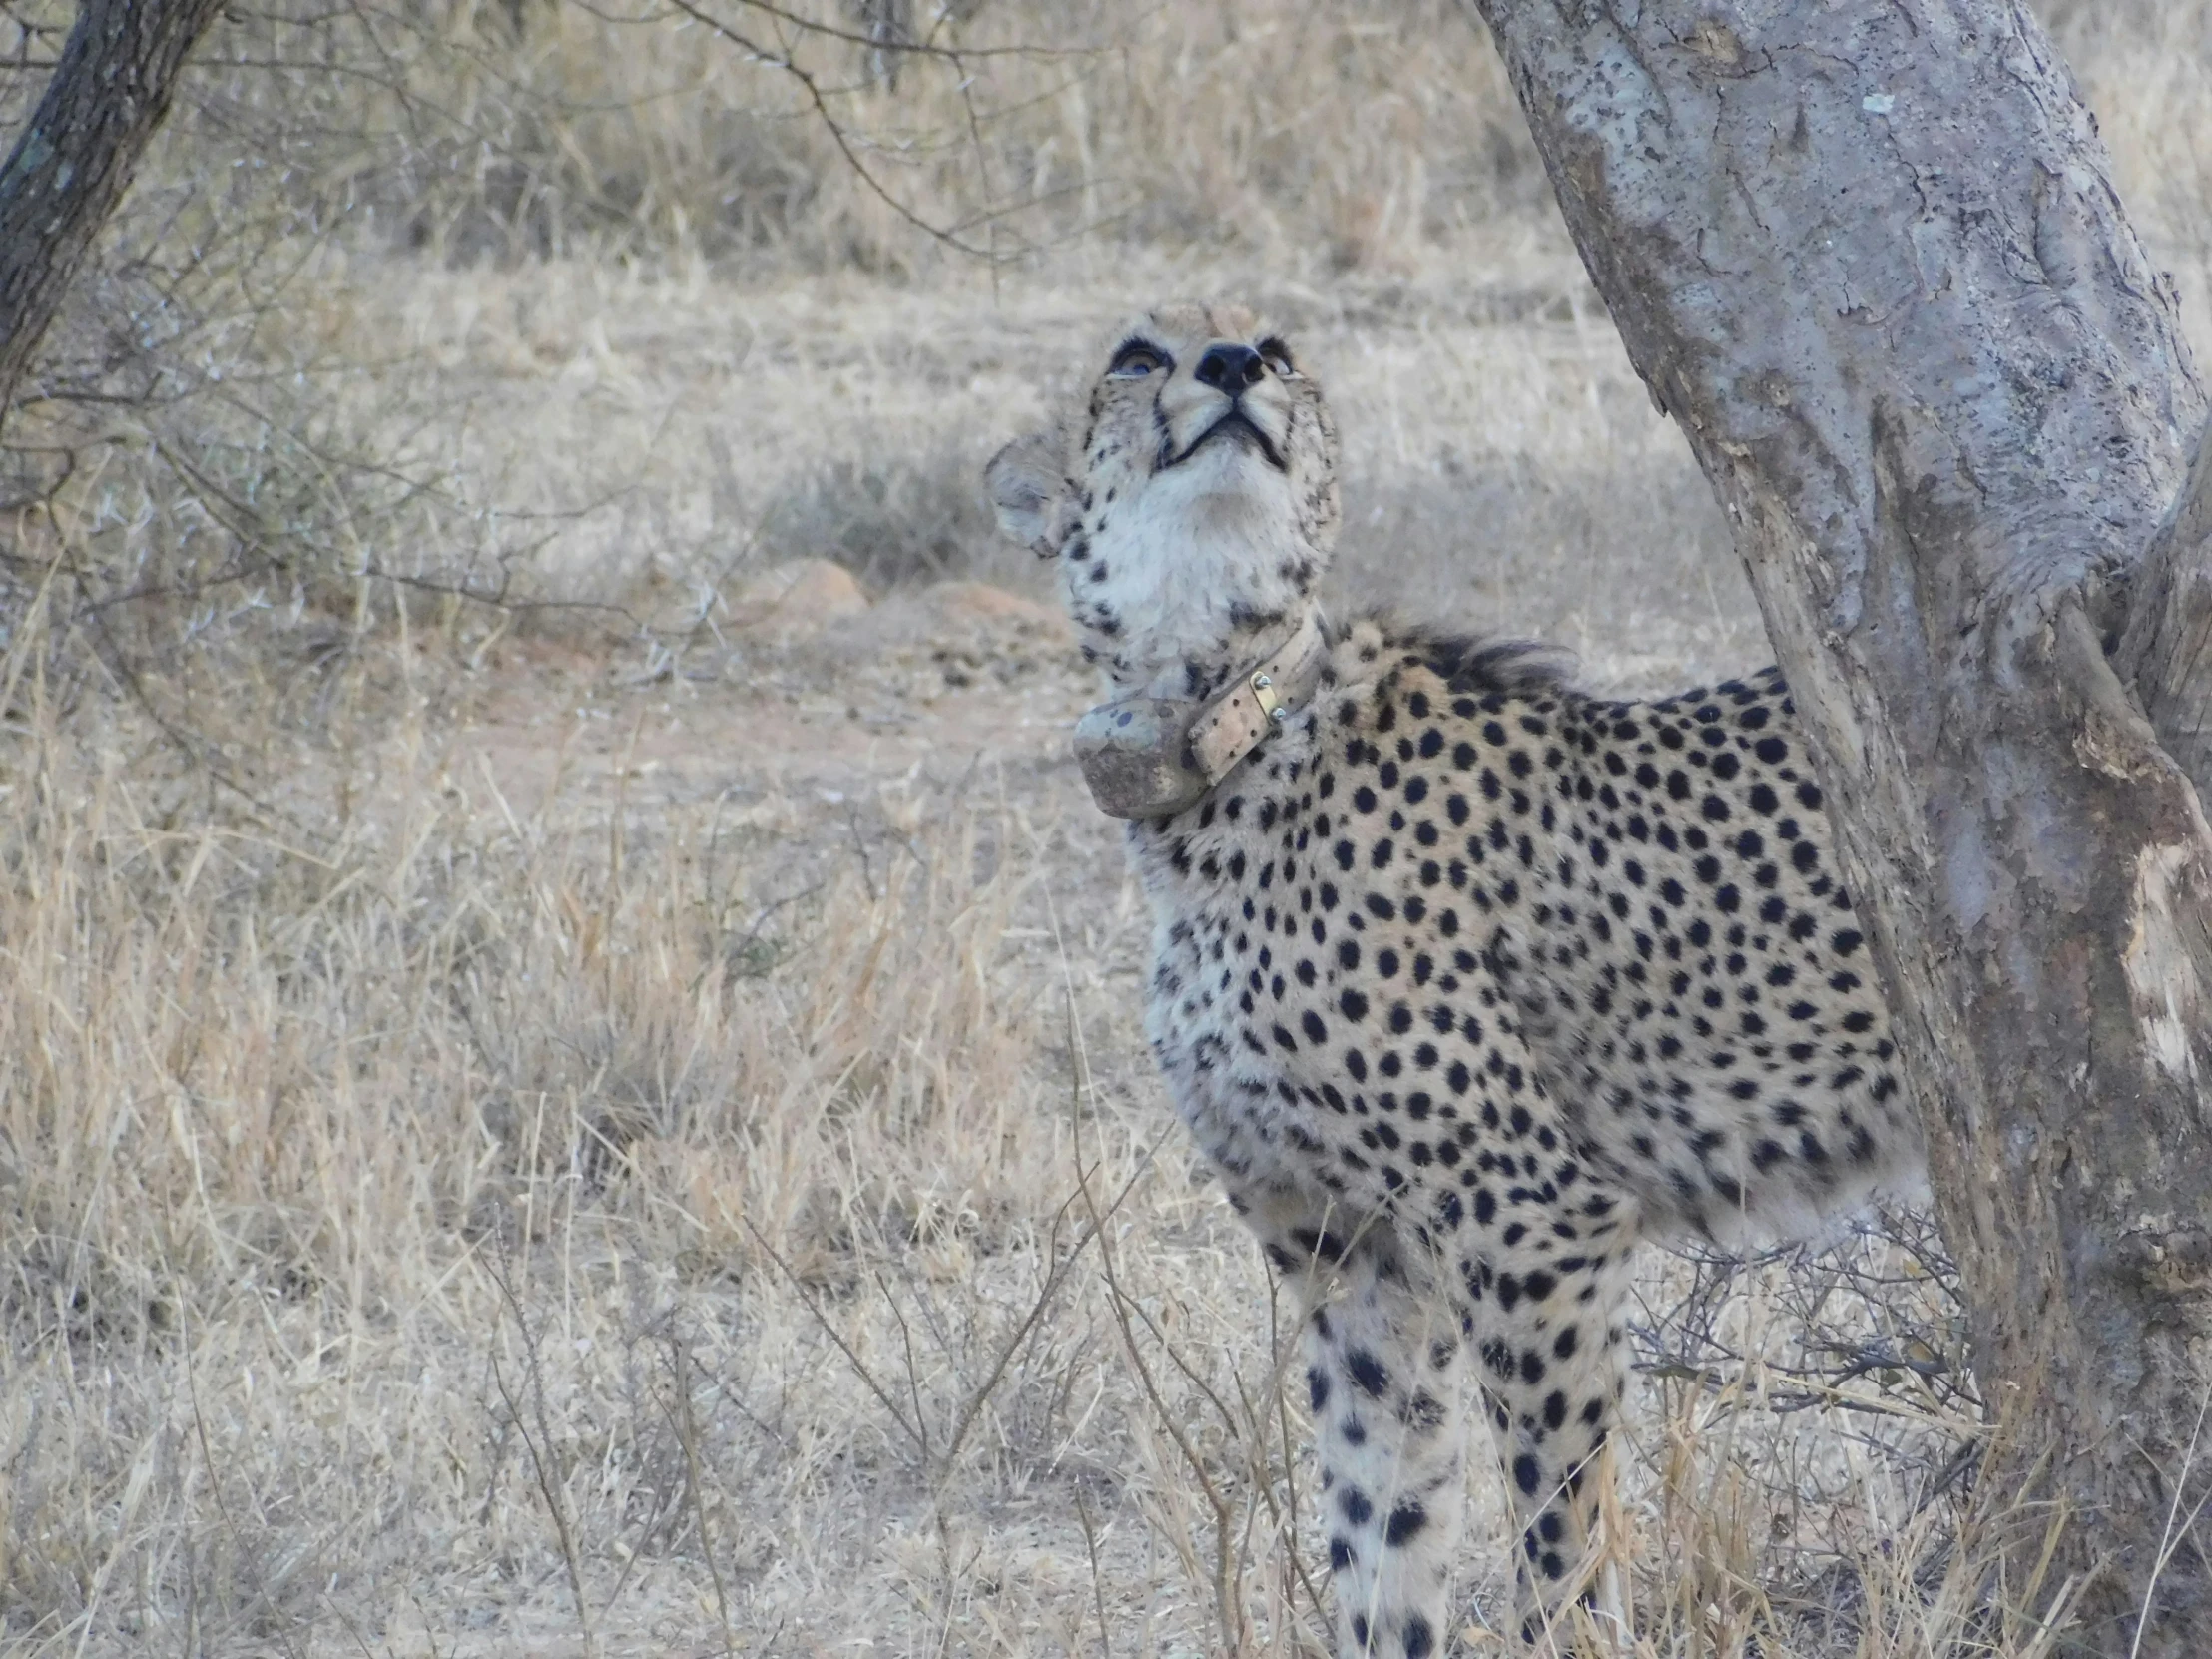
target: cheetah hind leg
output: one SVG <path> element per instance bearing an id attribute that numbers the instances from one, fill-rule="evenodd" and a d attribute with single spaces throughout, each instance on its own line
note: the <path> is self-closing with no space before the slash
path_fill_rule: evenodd
<path id="1" fill-rule="evenodd" d="M 1542 1654 L 1608 1654 L 1626 1639 L 1625 1605 L 1616 1560 L 1601 1517 L 1619 1512 L 1609 1488 L 1613 1473 L 1610 1439 L 1617 1424 L 1623 1383 L 1621 1312 L 1629 1282 L 1629 1251 L 1616 1240 L 1584 1236 L 1585 1255 L 1554 1255 L 1517 1273 L 1472 1259 L 1461 1266 L 1474 1351 L 1471 1360 L 1519 1533 L 1516 1621 L 1520 1643 Z M 1575 1643 L 1576 1628 L 1595 1629 L 1596 1645 Z M 1589 1620 L 1569 1611 L 1578 1602 Z"/>
<path id="2" fill-rule="evenodd" d="M 1449 1584 L 1464 1506 L 1465 1439 L 1463 1343 L 1451 1302 L 1418 1254 L 1409 1256 L 1387 1224 L 1372 1224 L 1346 1241 L 1300 1229 L 1298 1242 L 1318 1241 L 1310 1256 L 1333 1255 L 1338 1295 L 1312 1309 L 1307 1323 L 1308 1382 L 1316 1425 L 1324 1511 L 1338 1612 L 1339 1652 L 1348 1659 L 1419 1659 L 1442 1651 L 1448 1630 Z"/>

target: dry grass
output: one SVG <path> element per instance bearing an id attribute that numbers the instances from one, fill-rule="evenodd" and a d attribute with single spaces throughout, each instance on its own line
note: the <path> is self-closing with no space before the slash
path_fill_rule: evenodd
<path id="1" fill-rule="evenodd" d="M 1144 910 L 1056 745 L 1087 690 L 1036 626 L 977 622 L 920 584 L 958 574 L 1041 593 L 1039 573 L 989 540 L 970 489 L 982 456 L 1034 414 L 1118 308 L 1175 289 L 1251 293 L 1299 329 L 1346 427 L 1349 514 L 1339 587 L 1572 645 L 1594 682 L 1640 690 L 1743 668 L 1762 654 L 1758 623 L 1701 480 L 1637 383 L 1548 219 L 1495 71 L 1455 14 L 1416 7 L 1302 13 L 1258 1 L 1227 8 L 974 8 L 946 39 L 1075 43 L 1073 56 L 909 62 L 892 90 L 860 47 L 799 42 L 901 204 L 1009 255 L 995 271 L 946 251 L 846 174 L 793 79 L 671 21 L 529 5 L 236 20 L 44 372 L 47 391 L 8 430 L 30 506 L 8 548 L 0 695 L 0 1650 L 24 1653 L 1307 1653 L 1320 1638 L 1300 1401 L 1279 1386 L 1294 1319 L 1172 1124 L 1136 1031 Z M 1747 1267 L 1651 1260 L 1622 1497 L 1638 1655 L 2040 1659 L 2066 1594 L 2038 1565 L 2052 1523 L 1971 1484 L 1986 1435 L 1936 1243 L 1910 1221 Z M 2204 321 L 2205 192 L 2203 6 L 2059 11 L 2131 198 Z M 797 645 L 746 632 L 735 595 L 762 564 L 812 553 L 843 559 L 881 603 Z M 1508 1589 L 1497 1483 L 1476 1469 L 1464 1646 L 1484 1653 Z"/>
<path id="2" fill-rule="evenodd" d="M 0 1146 L 7 1147 L 0 1573 L 13 1651 L 819 1652 L 866 1639 L 893 1652 L 1303 1652 L 1320 1627 L 1300 1525 L 1304 1424 L 1282 1377 L 1294 1325 L 1217 1191 L 1193 1174 L 1133 1030 L 1142 922 L 1102 831 L 1059 777 L 879 788 L 864 817 L 732 789 L 680 803 L 629 801 L 641 728 L 672 719 L 656 691 L 633 696 L 619 762 L 598 774 L 580 743 L 567 783 L 518 808 L 493 761 L 420 705 L 296 782 L 281 823 L 194 803 L 194 775 L 120 747 L 131 725 L 103 715 L 97 747 L 50 700 L 28 630 L 8 663 L 14 785 L 0 802 L 9 872 L 0 887 Z M 1880 1240 L 1838 1265 L 1793 1261 L 1697 1285 L 1654 1263 L 1655 1334 L 1705 1333 L 1698 1353 L 1664 1354 L 1627 1457 L 1635 1582 L 1651 1653 L 1820 1652 L 1949 1656 L 1990 1623 L 1981 1557 L 1960 1541 L 1957 1491 L 1915 1482 L 1977 1432 L 1937 1371 L 1810 1384 L 1801 1330 L 1910 1344 L 1945 1314 L 1938 1282 Z M 1502 1516 L 1489 1476 L 1477 1478 L 1474 1606 L 1499 1613 Z M 1911 1292 L 1865 1295 L 1885 1263 Z"/>
<path id="3" fill-rule="evenodd" d="M 321 134 L 303 198 L 367 215 L 364 233 L 448 261 L 689 255 L 915 277 L 980 255 L 1005 262 L 1087 237 L 1174 247 L 1225 244 L 1328 271 L 1406 262 L 1442 241 L 1541 200 L 1541 173 L 1480 30 L 1442 0 L 1299 10 L 1260 0 L 1197 8 L 1000 0 L 956 5 L 631 1 L 585 7 L 463 0 L 459 4 L 253 13 L 219 39 L 203 73 L 203 119 L 238 127 L 275 119 L 291 135 Z M 856 38 L 871 10 L 906 47 L 875 50 Z"/>

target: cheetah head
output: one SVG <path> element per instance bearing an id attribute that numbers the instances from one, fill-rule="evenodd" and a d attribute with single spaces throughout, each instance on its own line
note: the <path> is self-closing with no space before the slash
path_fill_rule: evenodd
<path id="1" fill-rule="evenodd" d="M 1002 529 L 1060 565 L 1069 609 L 1082 634 L 1084 654 L 1120 686 L 1183 698 L 1207 695 L 1303 619 L 1334 543 L 1339 520 L 1335 429 L 1318 384 L 1301 370 L 1283 337 L 1242 307 L 1178 304 L 1140 315 L 1118 331 L 1083 402 L 1041 433 L 1012 443 L 991 461 L 985 475 Z"/>

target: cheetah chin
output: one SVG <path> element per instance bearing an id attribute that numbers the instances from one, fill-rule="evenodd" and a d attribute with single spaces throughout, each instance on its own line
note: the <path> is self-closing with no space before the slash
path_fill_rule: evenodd
<path id="1" fill-rule="evenodd" d="M 1320 389 L 1280 335 L 1242 308 L 1175 305 L 1123 326 L 1081 403 L 991 461 L 987 481 L 1005 531 L 1059 564 L 1085 659 L 1103 671 L 1109 702 L 1214 711 L 1310 623 L 1327 643 L 1307 686 L 1201 791 L 1129 826 L 1128 846 L 1156 916 L 1146 1030 L 1177 1106 L 1276 1269 L 1308 1283 L 1310 1384 L 1344 1655 L 1428 1655 L 1443 1637 L 1462 1483 L 1466 1373 L 1475 1381 L 1519 1524 L 1520 1638 L 1540 1642 L 1567 1601 L 1609 1602 L 1600 1514 L 1622 1384 L 1622 1303 L 1639 1241 L 1693 1236 L 1731 1247 L 1806 1232 L 1872 1198 L 1918 1188 L 1922 1144 L 1789 692 L 1774 670 L 1652 703 L 1601 702 L 1575 690 L 1545 653 L 1372 619 L 1331 626 L 1314 598 L 1339 525 L 1335 431 Z"/>

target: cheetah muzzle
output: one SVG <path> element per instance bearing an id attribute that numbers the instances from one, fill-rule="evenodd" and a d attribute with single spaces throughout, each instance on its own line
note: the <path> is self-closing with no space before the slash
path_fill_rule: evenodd
<path id="1" fill-rule="evenodd" d="M 1175 465 L 1185 461 L 1201 447 L 1218 439 L 1227 442 L 1242 442 L 1258 449 L 1267 462 L 1279 471 L 1288 472 L 1287 462 L 1267 435 L 1239 410 L 1233 409 L 1211 426 L 1182 453 L 1174 457 L 1168 464 Z"/>
<path id="2" fill-rule="evenodd" d="M 991 462 L 987 484 L 1007 533 L 1058 563 L 1085 659 L 1101 670 L 1109 699 L 1201 711 L 1309 621 L 1327 640 L 1310 697 L 1203 788 L 1128 826 L 1128 847 L 1155 914 L 1146 1032 L 1177 1106 L 1276 1270 L 1308 1284 L 1307 1347 L 1342 1654 L 1423 1657 L 1445 1639 L 1472 1377 L 1519 1523 L 1520 1636 L 1534 1643 L 1570 1598 L 1598 1599 L 1604 1449 L 1621 1404 L 1623 1300 L 1640 1241 L 1697 1236 L 1730 1247 L 1811 1231 L 1839 1211 L 1918 1185 L 1922 1147 L 1788 689 L 1774 670 L 1650 703 L 1587 697 L 1540 651 L 1372 618 L 1329 624 L 1314 597 L 1339 527 L 1335 431 L 1322 393 L 1280 336 L 1243 309 L 1173 305 L 1128 324 L 1080 404 Z"/>

